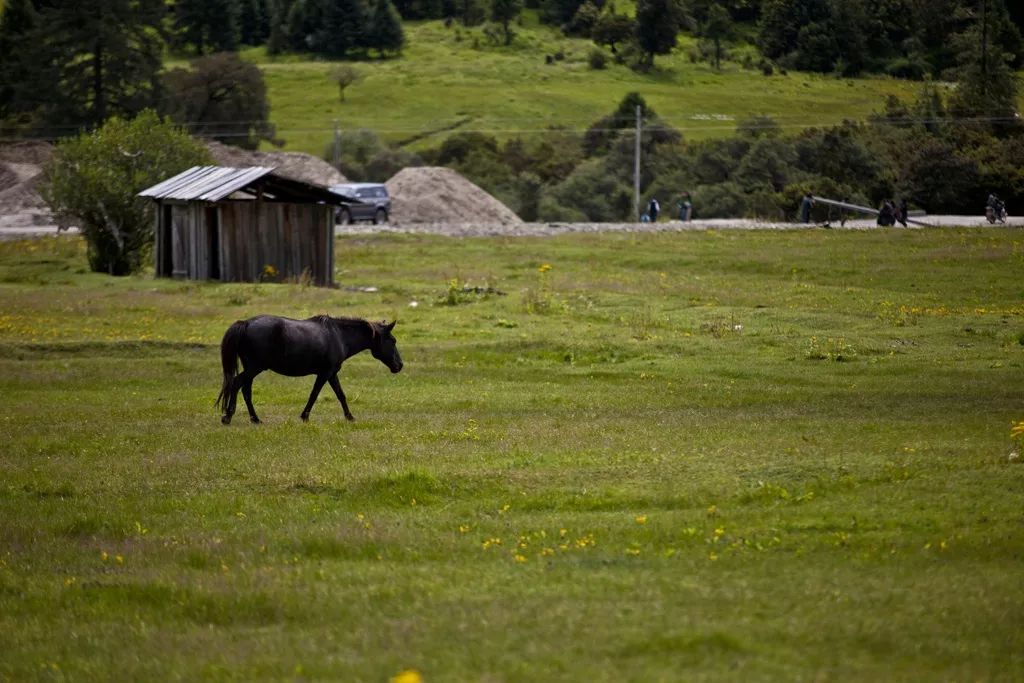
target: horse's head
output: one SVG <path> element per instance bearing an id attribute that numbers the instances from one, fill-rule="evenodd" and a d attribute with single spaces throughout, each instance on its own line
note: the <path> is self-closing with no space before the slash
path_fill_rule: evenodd
<path id="1" fill-rule="evenodd" d="M 403 364 L 397 347 L 397 343 L 392 331 L 397 321 L 389 323 L 383 321 L 379 323 L 370 323 L 373 332 L 373 336 L 370 349 L 373 356 L 388 367 L 393 374 L 401 371 Z"/>

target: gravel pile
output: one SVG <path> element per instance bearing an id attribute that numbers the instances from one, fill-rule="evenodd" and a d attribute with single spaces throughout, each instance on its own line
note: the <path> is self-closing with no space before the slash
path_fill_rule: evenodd
<path id="1" fill-rule="evenodd" d="M 276 167 L 276 173 L 293 179 L 324 186 L 348 182 L 345 176 L 323 159 L 308 154 L 296 152 L 264 152 L 247 150 L 213 141 L 205 142 L 217 165 L 232 167 L 260 166 L 265 167 Z"/>
<path id="2" fill-rule="evenodd" d="M 43 167 L 52 156 L 53 146 L 45 142 L 20 142 L 7 145 L 0 145 L 0 227 L 24 227 L 48 225 L 55 223 L 48 207 L 37 189 L 42 176 Z"/>
<path id="3" fill-rule="evenodd" d="M 449 225 L 462 224 L 512 226 L 522 224 L 521 219 L 504 204 L 482 189 L 453 170 L 445 167 L 414 167 L 404 169 L 393 176 L 386 184 L 392 203 L 391 222 L 399 226 L 410 224 L 442 224 Z"/>

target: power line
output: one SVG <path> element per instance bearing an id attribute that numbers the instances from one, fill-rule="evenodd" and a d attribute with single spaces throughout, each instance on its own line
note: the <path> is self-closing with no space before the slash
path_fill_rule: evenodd
<path id="1" fill-rule="evenodd" d="M 956 124 L 967 125 L 983 125 L 1015 123 L 1022 121 L 1019 113 L 1013 116 L 947 117 L 906 117 L 892 118 L 877 113 L 864 120 L 842 118 L 837 120 L 820 118 L 802 119 L 789 115 L 774 116 L 762 114 L 743 119 L 727 114 L 705 114 L 671 117 L 645 118 L 644 122 L 650 129 L 656 122 L 670 125 L 683 133 L 700 133 L 720 131 L 734 131 L 789 130 L 840 126 L 850 124 L 864 127 Z M 548 122 L 547 127 L 526 127 L 489 125 L 469 127 L 444 125 L 370 126 L 354 124 L 342 128 L 350 131 L 363 130 L 385 135 L 400 134 L 422 134 L 426 137 L 451 133 L 471 133 L 501 135 L 542 135 L 581 134 L 589 132 L 614 133 L 628 130 L 627 124 L 632 125 L 632 118 L 621 127 L 566 126 L 558 122 Z M 174 124 L 208 137 L 235 138 L 249 137 L 253 131 L 236 129 L 271 127 L 279 134 L 305 134 L 318 133 L 330 138 L 334 132 L 333 122 L 329 125 L 310 127 L 285 127 L 272 122 L 244 120 L 209 122 L 188 122 Z M 52 141 L 86 130 L 83 126 L 67 125 L 47 126 L 29 136 L 0 135 L 0 142 L 6 143 L 35 140 Z M 492 119 L 496 123 L 536 120 L 525 118 Z M 583 119 L 565 120 L 574 123 Z M 226 130 L 215 130 L 222 126 Z"/>

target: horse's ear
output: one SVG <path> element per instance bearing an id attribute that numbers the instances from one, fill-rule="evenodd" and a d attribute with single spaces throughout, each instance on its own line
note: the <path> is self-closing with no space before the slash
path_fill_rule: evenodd
<path id="1" fill-rule="evenodd" d="M 390 333 L 393 329 L 397 323 L 397 319 L 389 324 L 384 325 L 383 327 L 384 331 Z"/>

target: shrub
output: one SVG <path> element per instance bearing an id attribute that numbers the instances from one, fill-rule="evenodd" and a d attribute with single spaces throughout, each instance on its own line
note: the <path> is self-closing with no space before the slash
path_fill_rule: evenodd
<path id="1" fill-rule="evenodd" d="M 539 208 L 540 219 L 548 221 L 564 220 L 568 221 L 615 222 L 628 219 L 632 212 L 632 194 L 627 186 L 616 180 L 600 160 L 592 159 L 581 164 L 561 183 L 544 191 Z"/>
<path id="2" fill-rule="evenodd" d="M 594 48 L 589 52 L 588 59 L 588 63 L 591 69 L 596 70 L 601 70 L 606 68 L 607 64 L 607 56 L 605 52 L 598 48 Z"/>
<path id="3" fill-rule="evenodd" d="M 887 74 L 895 78 L 899 78 L 911 80 L 923 80 L 928 73 L 928 63 L 922 59 L 915 59 L 904 57 L 900 57 L 895 59 L 887 65 L 886 70 Z"/>
<path id="4" fill-rule="evenodd" d="M 210 163 L 209 154 L 201 145 L 171 123 L 162 121 L 154 111 L 147 110 L 131 121 L 113 118 L 97 131 L 60 142 L 45 172 L 42 193 L 60 222 L 77 224 L 87 240 L 89 264 L 93 271 L 123 276 L 138 270 L 152 243 L 153 225 L 150 201 L 136 196 L 138 192 L 192 166 Z"/>
<path id="5" fill-rule="evenodd" d="M 699 211 L 701 216 L 707 218 L 731 218 L 745 215 L 747 211 L 746 193 L 734 182 L 723 182 L 718 184 L 698 186 L 693 193 L 694 210 Z"/>

